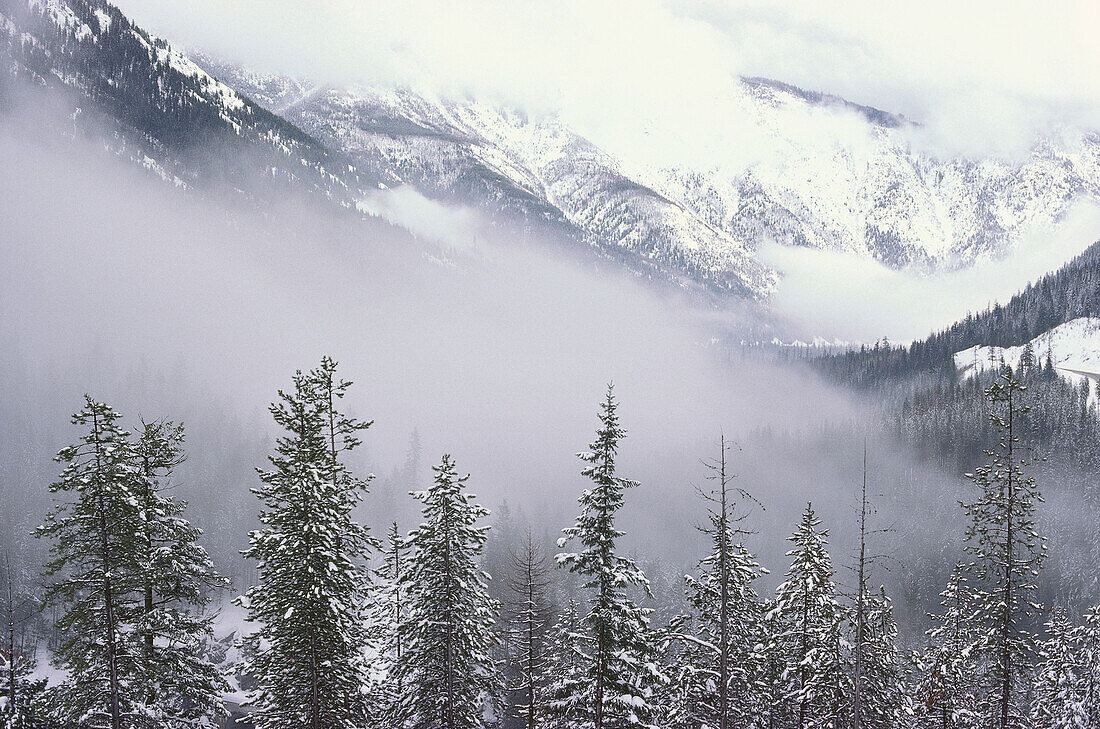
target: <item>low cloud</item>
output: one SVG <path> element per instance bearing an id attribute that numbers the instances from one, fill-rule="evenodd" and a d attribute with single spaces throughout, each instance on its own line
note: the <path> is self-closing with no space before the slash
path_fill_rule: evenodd
<path id="1" fill-rule="evenodd" d="M 1066 262 L 1097 240 L 1100 223 L 1100 205 L 1080 202 L 1059 225 L 1038 224 L 1025 231 L 1011 253 L 1003 259 L 980 261 L 968 269 L 926 276 L 910 271 L 892 269 L 864 256 L 805 248 L 789 248 L 773 244 L 761 248 L 761 259 L 781 272 L 781 281 L 771 303 L 775 312 L 791 321 L 802 336 L 871 342 L 885 336 L 894 341 L 919 339 L 993 303 L 1004 303 L 1030 282 Z"/>

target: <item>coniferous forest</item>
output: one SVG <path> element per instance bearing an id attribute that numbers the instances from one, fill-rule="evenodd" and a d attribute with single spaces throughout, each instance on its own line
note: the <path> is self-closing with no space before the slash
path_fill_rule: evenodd
<path id="1" fill-rule="evenodd" d="M 1044 374 L 1003 370 L 986 385 L 985 453 L 966 475 L 974 487 L 959 505 L 964 531 L 949 568 L 928 577 L 940 585 L 940 597 L 921 628 L 902 633 L 880 574 L 882 522 L 868 494 L 865 456 L 861 495 L 853 524 L 858 548 L 850 575 L 842 573 L 826 525 L 811 502 L 789 530 L 786 560 L 764 566 L 751 550 L 757 499 L 735 473 L 740 448 L 718 434 L 695 504 L 707 547 L 674 586 L 656 590 L 637 556 L 624 551 L 621 509 L 646 482 L 616 466 L 620 446 L 629 435 L 613 385 L 594 403 L 593 431 L 576 464 L 585 485 L 577 495 L 576 517 L 557 536 L 493 516 L 470 490 L 476 481 L 447 453 L 408 497 L 419 512 L 418 523 L 368 530 L 373 476 L 354 473 L 347 456 L 369 439 L 372 422 L 349 415 L 344 398 L 355 390 L 327 356 L 312 371 L 295 373 L 267 408 L 280 434 L 253 479 L 256 524 L 241 555 L 254 569 L 242 594 L 216 569 L 185 503 L 172 495 L 176 470 L 188 456 L 185 427 L 166 418 L 131 422 L 109 405 L 87 396 L 72 418 L 74 441 L 57 453 L 52 507 L 30 536 L 49 547 L 45 565 L 20 564 L 10 551 L 5 558 L 4 720 L 12 728 L 252 726 L 271 729 L 401 727 L 1089 727 L 1100 723 L 1100 605 L 1075 613 L 1038 595 L 1050 538 L 1039 527 L 1044 500 L 1028 429 Z M 218 631 L 219 612 L 236 607 L 245 619 L 230 632 Z M 47 682 L 35 668 L 39 660 L 57 667 Z M 770 570 L 779 578 L 773 590 L 762 584 Z"/>

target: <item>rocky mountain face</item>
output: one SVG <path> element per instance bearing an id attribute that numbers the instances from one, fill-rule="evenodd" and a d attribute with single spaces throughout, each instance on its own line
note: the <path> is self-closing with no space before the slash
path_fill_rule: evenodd
<path id="1" fill-rule="evenodd" d="M 35 106 L 44 100 L 63 105 L 62 114 L 37 116 L 40 121 L 62 125 L 51 131 L 66 135 L 84 134 L 120 157 L 132 160 L 173 185 L 256 195 L 275 189 L 305 192 L 352 206 L 360 194 L 360 182 L 348 161 L 306 133 L 216 79 L 162 39 L 155 38 L 133 24 L 117 8 L 100 0 L 0 0 L 0 94 L 7 108 Z"/>
<path id="2" fill-rule="evenodd" d="M 1029 224 L 1059 220 L 1077 200 L 1100 198 L 1100 134 L 1086 132 L 1061 141 L 1040 140 L 1023 163 L 956 158 L 941 159 L 913 150 L 906 133 L 914 123 L 895 115 L 765 79 L 740 79 L 729 89 L 768 141 L 769 156 L 741 170 L 722 165 L 655 167 L 612 155 L 554 117 L 532 118 L 518 111 L 468 100 L 455 101 L 402 89 L 311 87 L 300 82 L 292 95 L 284 78 L 258 76 L 206 60 L 219 76 L 353 159 L 358 167 L 386 185 L 411 184 L 433 196 L 479 205 L 493 214 L 571 225 L 590 244 L 617 250 L 714 289 L 765 299 L 778 279 L 756 256 L 763 241 L 867 256 L 893 268 L 915 268 L 923 272 L 957 269 L 1008 251 Z M 844 125 L 845 135 L 833 134 L 836 125 Z"/>
<path id="3" fill-rule="evenodd" d="M 768 153 L 750 164 L 652 164 L 599 147 L 557 115 L 530 116 L 518 110 L 471 99 L 453 100 L 407 89 L 318 87 L 301 80 L 261 75 L 197 55 L 190 57 L 132 24 L 118 9 L 101 0 L 0 0 L 0 84 L 22 79 L 70 93 L 73 127 L 105 137 L 107 146 L 177 185 L 227 188 L 248 193 L 269 188 L 303 190 L 351 209 L 388 188 L 409 184 L 431 198 L 480 208 L 494 223 L 599 253 L 651 278 L 714 293 L 765 301 L 779 278 L 759 257 L 765 242 L 843 252 L 925 272 L 955 269 L 1007 252 L 1031 223 L 1060 220 L 1078 200 L 1100 198 L 1100 133 L 1038 142 L 1025 162 L 939 158 L 912 150 L 907 133 L 914 123 L 895 115 L 766 79 L 731 79 L 729 95 L 754 125 Z"/>

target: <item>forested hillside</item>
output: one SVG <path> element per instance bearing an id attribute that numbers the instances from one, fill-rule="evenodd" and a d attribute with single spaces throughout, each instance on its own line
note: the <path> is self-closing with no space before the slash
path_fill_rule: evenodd
<path id="1" fill-rule="evenodd" d="M 932 381 L 947 382 L 955 377 L 953 354 L 975 345 L 1018 346 L 1058 325 L 1079 317 L 1100 316 L 1100 242 L 1096 242 L 1057 271 L 1044 276 L 1014 296 L 1004 305 L 998 304 L 982 312 L 970 314 L 949 328 L 906 346 L 893 346 L 886 342 L 838 354 L 827 354 L 814 360 L 815 367 L 831 380 L 860 389 L 886 387 L 909 380 L 931 377 Z"/>

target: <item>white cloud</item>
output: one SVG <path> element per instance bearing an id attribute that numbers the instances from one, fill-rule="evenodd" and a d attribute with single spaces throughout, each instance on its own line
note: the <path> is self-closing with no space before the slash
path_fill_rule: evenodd
<path id="1" fill-rule="evenodd" d="M 1018 155 L 1040 134 L 1060 125 L 1094 124 L 1100 117 L 1100 46 L 1092 35 L 1100 23 L 1100 4 L 1089 2 L 924 2 L 886 3 L 863 0 L 840 4 L 794 0 L 781 4 L 752 0 L 696 2 L 645 0 L 560 1 L 496 0 L 447 3 L 418 0 L 390 4 L 337 0 L 303 3 L 280 0 L 191 1 L 119 0 L 123 9 L 156 32 L 269 72 L 304 75 L 324 82 L 408 85 L 448 95 L 468 95 L 518 107 L 531 114 L 555 113 L 609 150 L 647 151 L 654 162 L 717 159 L 745 163 L 766 152 L 768 143 L 739 102 L 731 79 L 737 75 L 764 75 L 909 115 L 926 126 L 917 140 L 947 153 Z"/>
<path id="2" fill-rule="evenodd" d="M 979 263 L 968 269 L 927 277 L 913 272 L 890 269 L 873 260 L 845 253 L 769 245 L 760 250 L 762 259 L 782 273 L 779 289 L 770 301 L 776 313 L 796 323 L 804 336 L 870 342 L 885 336 L 894 341 L 915 340 L 996 302 L 1004 303 L 1027 284 L 1076 255 L 1095 240 L 1100 224 L 1100 207 L 1094 204 L 1079 204 L 1058 227 L 1037 224 L 1023 234 L 1019 245 L 1004 259 Z"/>

